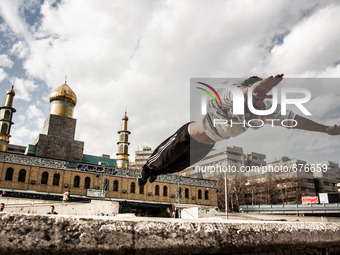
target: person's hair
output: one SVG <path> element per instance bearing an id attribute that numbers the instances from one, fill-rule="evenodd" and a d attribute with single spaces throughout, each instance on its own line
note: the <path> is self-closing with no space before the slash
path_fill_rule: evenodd
<path id="1" fill-rule="evenodd" d="M 55 209 L 54 205 L 51 205 L 51 208 Z"/>
<path id="2" fill-rule="evenodd" d="M 243 81 L 244 82 L 240 84 L 243 86 L 250 86 L 258 81 L 264 80 L 263 79 L 257 76 L 252 76 Z"/>

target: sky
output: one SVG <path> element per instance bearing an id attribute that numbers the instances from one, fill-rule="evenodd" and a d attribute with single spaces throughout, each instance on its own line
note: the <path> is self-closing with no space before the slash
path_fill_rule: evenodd
<path id="1" fill-rule="evenodd" d="M 0 0 L 0 104 L 4 103 L 6 94 L 15 79 L 15 91 L 14 106 L 17 110 L 13 118 L 11 144 L 29 145 L 43 129 L 43 124 L 49 113 L 49 94 L 55 88 L 63 84 L 67 74 L 67 83 L 77 95 L 78 101 L 74 113 L 77 123 L 76 139 L 85 142 L 84 153 L 95 155 L 108 154 L 114 158 L 117 151 L 118 131 L 121 127 L 121 120 L 126 107 L 129 118 L 130 142 L 130 154 L 146 145 L 153 149 L 182 125 L 190 120 L 190 78 L 201 78 L 246 77 L 253 75 L 264 77 L 283 72 L 287 78 L 340 78 L 340 33 L 338 27 L 340 23 L 340 1 L 290 0 L 251 0 L 235 1 L 207 0 L 162 1 L 132 0 L 128 1 L 96 0 L 83 1 L 79 0 L 58 1 L 50 0 Z M 324 135 L 308 136 L 301 132 L 284 130 L 270 135 L 285 139 L 293 142 L 288 146 L 261 140 L 260 146 L 248 145 L 246 140 L 257 139 L 257 135 L 251 131 L 245 136 L 243 142 L 228 140 L 227 146 L 242 146 L 246 152 L 256 151 L 267 154 L 267 158 L 286 155 L 307 160 L 329 160 L 340 162 L 338 154 L 340 137 L 328 137 Z M 331 114 L 326 114 L 317 106 L 313 117 L 330 125 L 340 122 L 339 103 L 339 87 L 333 86 L 333 93 L 327 92 L 321 97 L 313 96 L 314 105 L 325 105 Z M 306 142 L 305 146 L 295 146 Z"/>

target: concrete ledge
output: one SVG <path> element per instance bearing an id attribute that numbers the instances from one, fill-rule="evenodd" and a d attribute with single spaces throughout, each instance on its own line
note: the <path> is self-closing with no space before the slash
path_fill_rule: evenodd
<path id="1" fill-rule="evenodd" d="M 220 220 L 180 220 L 140 218 L 132 219 L 116 219 L 112 217 L 99 217 L 93 218 L 64 216 L 60 215 L 53 216 L 12 214 L 0 213 L 0 234 L 1 239 L 0 254 L 62 254 L 66 253 L 79 254 L 192 254 L 222 254 L 268 252 L 265 254 L 285 254 L 285 251 L 303 251 L 298 254 L 307 254 L 309 250 L 326 248 L 340 252 L 340 223 L 272 222 L 239 221 L 227 222 Z"/>

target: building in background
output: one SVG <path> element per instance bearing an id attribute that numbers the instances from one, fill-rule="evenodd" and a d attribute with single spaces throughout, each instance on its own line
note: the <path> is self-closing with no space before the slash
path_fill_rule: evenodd
<path id="1" fill-rule="evenodd" d="M 250 154 L 247 154 L 247 165 L 251 167 L 254 166 L 258 166 L 258 167 L 262 166 L 266 166 L 266 155 L 264 154 L 259 153 L 255 152 L 251 152 Z"/>
<path id="2" fill-rule="evenodd" d="M 339 201 L 339 196 L 337 184 L 340 180 L 339 176 L 340 172 L 338 164 L 327 161 L 318 164 L 319 170 L 318 172 L 313 171 L 317 164 L 308 164 L 305 160 L 294 159 L 284 156 L 271 160 L 267 161 L 265 154 L 254 152 L 246 154 L 241 147 L 234 146 L 232 147 L 225 147 L 213 150 L 202 160 L 191 167 L 191 177 L 213 179 L 218 181 L 219 199 L 219 206 L 224 207 L 224 184 L 226 175 L 225 171 L 220 171 L 220 169 L 227 170 L 228 186 L 228 194 L 229 206 L 236 211 L 240 205 L 249 204 L 301 204 L 303 196 L 315 196 L 321 193 L 335 193 Z M 328 170 L 320 172 L 322 166 Z M 268 171 L 268 169 L 275 169 L 275 171 Z"/>
<path id="3" fill-rule="evenodd" d="M 327 167 L 327 171 L 318 171 L 313 173 L 315 180 L 315 188 L 317 193 L 338 193 L 338 188 L 337 184 L 340 183 L 340 174 L 339 165 L 331 161 L 325 161 L 316 164 Z"/>
<path id="4" fill-rule="evenodd" d="M 7 148 L 7 152 L 18 154 L 20 154 L 24 155 L 27 147 L 25 146 L 12 144 L 8 144 Z"/>
<path id="5" fill-rule="evenodd" d="M 278 203 L 287 204 L 299 204 L 302 202 L 301 197 L 304 196 L 315 196 L 317 192 L 316 192 L 313 173 L 310 171 L 305 171 L 311 167 L 306 161 L 297 159 L 292 159 L 288 157 L 284 156 L 267 162 L 267 166 L 280 167 L 281 170 L 278 172 L 269 173 L 266 175 L 268 179 L 276 183 L 277 199 Z M 296 167 L 296 171 L 294 170 Z"/>
<path id="6" fill-rule="evenodd" d="M 130 164 L 130 168 L 132 169 L 141 170 L 143 165 L 145 164 L 154 151 L 149 147 L 147 146 L 143 146 L 142 150 L 139 150 L 135 151 L 135 162 L 131 162 Z"/>

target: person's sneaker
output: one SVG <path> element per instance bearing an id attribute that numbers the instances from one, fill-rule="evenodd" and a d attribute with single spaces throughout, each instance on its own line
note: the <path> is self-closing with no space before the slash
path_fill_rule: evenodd
<path id="1" fill-rule="evenodd" d="M 139 175 L 137 179 L 137 182 L 139 186 L 144 186 L 147 182 L 148 178 L 151 176 L 148 170 L 143 166 L 143 167 L 140 174 Z"/>
<path id="2" fill-rule="evenodd" d="M 148 181 L 143 179 L 141 174 L 140 174 L 137 179 L 138 185 L 140 186 L 144 186 L 146 183 Z"/>
<path id="3" fill-rule="evenodd" d="M 155 182 L 157 178 L 157 175 L 151 175 L 149 180 L 151 184 L 152 183 Z"/>

